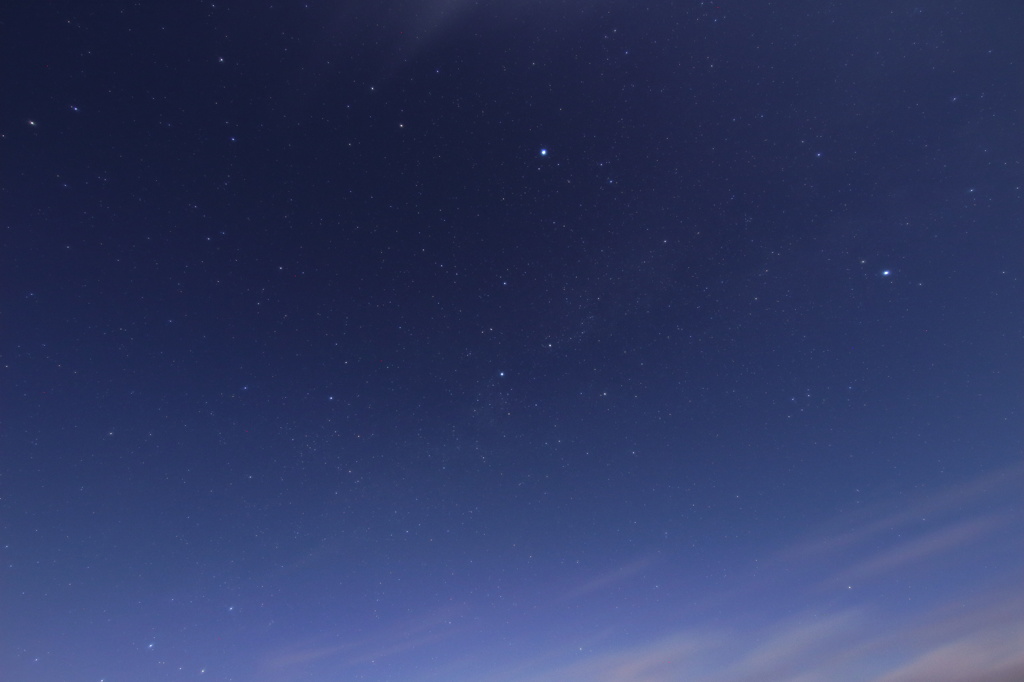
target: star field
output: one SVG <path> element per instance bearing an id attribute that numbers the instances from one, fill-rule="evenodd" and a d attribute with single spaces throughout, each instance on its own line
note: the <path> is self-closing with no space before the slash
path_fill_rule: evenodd
<path id="1" fill-rule="evenodd" d="M 0 311 L 0 678 L 24 681 L 713 682 L 756 680 L 1007 682 L 1024 677 L 1021 406 L 1023 176 L 1021 7 L 1015 2 L 788 3 L 428 2 L 368 3 L 29 3 L 6 17 L 0 144 L 3 296 Z"/>

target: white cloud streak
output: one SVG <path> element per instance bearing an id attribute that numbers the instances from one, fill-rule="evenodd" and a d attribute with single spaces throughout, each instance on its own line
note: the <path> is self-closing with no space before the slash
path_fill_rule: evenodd
<path id="1" fill-rule="evenodd" d="M 441 680 L 448 682 L 806 682 L 1018 682 L 1024 679 L 1024 579 L 1024 516 L 1019 491 L 1024 488 L 1024 468 L 1018 467 L 907 503 L 904 508 L 861 512 L 831 526 L 835 531 L 780 550 L 769 563 L 769 575 L 760 574 L 729 592 L 710 596 L 703 616 L 687 618 L 683 604 L 676 627 L 631 630 L 647 633 L 626 641 L 627 624 L 616 622 L 614 611 L 597 628 L 603 635 L 590 641 L 582 631 L 569 632 L 571 619 L 553 617 L 544 638 L 519 636 L 530 645 L 516 648 L 517 657 L 493 655 L 501 650 L 486 633 L 457 626 L 438 635 L 436 614 L 414 627 L 397 628 L 362 642 L 300 646 L 273 652 L 266 660 L 271 680 L 299 679 L 292 674 L 313 664 L 328 663 L 340 680 L 353 665 L 411 654 L 429 666 L 397 667 L 378 679 Z M 650 583 L 648 573 L 665 569 L 663 562 L 649 558 L 632 561 L 586 581 L 545 605 L 539 612 L 560 616 L 582 603 L 613 604 L 634 584 Z M 851 581 L 874 585 L 861 593 L 844 588 Z M 721 606 L 716 617 L 707 617 L 717 598 Z M 891 594 L 909 595 L 904 601 L 892 602 Z"/>

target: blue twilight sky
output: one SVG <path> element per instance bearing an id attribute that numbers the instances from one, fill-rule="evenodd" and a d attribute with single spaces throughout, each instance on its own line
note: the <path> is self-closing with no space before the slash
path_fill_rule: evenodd
<path id="1" fill-rule="evenodd" d="M 409 682 L 1013 682 L 1024 679 L 1024 462 L 1021 445 L 1024 170 L 1024 7 L 1018 2 L 681 2 L 559 1 L 231 2 L 38 2 L 11 9 L 0 24 L 4 102 L 0 109 L 0 678 L 6 681 Z"/>

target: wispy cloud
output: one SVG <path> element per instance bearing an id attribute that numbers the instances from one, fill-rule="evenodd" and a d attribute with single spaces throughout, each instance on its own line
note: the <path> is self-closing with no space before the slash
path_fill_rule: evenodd
<path id="1" fill-rule="evenodd" d="M 1024 488 L 1024 468 L 1016 467 L 908 501 L 902 509 L 877 507 L 834 521 L 824 533 L 780 550 L 769 563 L 771 575 L 762 574 L 721 601 L 719 616 L 692 623 L 652 641 L 586 655 L 567 651 L 556 665 L 550 652 L 534 666 L 520 660 L 522 675 L 493 674 L 475 679 L 506 682 L 774 682 L 848 681 L 869 682 L 1007 682 L 1024 680 L 1024 580 L 1024 548 L 1018 529 L 1024 526 L 1019 490 Z M 594 579 L 570 594 L 583 597 L 611 585 L 628 581 L 650 566 L 639 561 Z M 846 584 L 867 581 L 878 588 L 846 593 Z M 904 602 L 892 603 L 892 593 L 907 594 Z"/>
<path id="2" fill-rule="evenodd" d="M 571 589 L 561 598 L 566 599 L 575 599 L 606 588 L 634 577 L 648 568 L 654 563 L 653 557 L 645 557 L 594 577 Z"/>
<path id="3" fill-rule="evenodd" d="M 416 618 L 393 623 L 362 636 L 348 636 L 324 634 L 314 638 L 294 642 L 268 650 L 260 661 L 261 679 L 275 680 L 306 679 L 310 670 L 328 668 L 338 671 L 366 664 L 386 663 L 390 659 L 427 648 L 458 635 L 460 630 L 451 626 L 452 621 L 457 615 L 460 609 L 446 608 L 423 614 Z"/>
<path id="4" fill-rule="evenodd" d="M 296 673 L 324 663 L 335 676 L 371 662 L 388 664 L 360 679 L 444 680 L 448 682 L 761 682 L 1016 682 L 1024 679 L 1024 539 L 1019 533 L 1024 517 L 1018 491 L 1024 487 L 1024 468 L 1017 467 L 907 502 L 903 509 L 878 507 L 834 521 L 821 533 L 781 549 L 757 571 L 720 592 L 702 593 L 699 611 L 678 595 L 694 593 L 693 586 L 661 592 L 666 600 L 677 598 L 678 617 L 654 625 L 620 620 L 624 612 L 641 619 L 644 611 L 615 608 L 650 587 L 652 574 L 664 588 L 673 568 L 660 558 L 644 557 L 580 581 L 548 602 L 528 607 L 535 617 L 520 619 L 535 631 L 517 630 L 499 616 L 466 607 L 461 627 L 439 627 L 451 614 L 428 614 L 360 640 L 304 643 L 272 652 L 264 661 L 268 680 L 306 679 Z M 673 613 L 672 602 L 658 604 L 658 614 Z M 864 585 L 847 591 L 848 583 Z"/>
<path id="5" fill-rule="evenodd" d="M 966 613 L 923 613 L 916 620 L 892 623 L 884 613 L 853 610 L 807 614 L 757 630 L 736 630 L 705 633 L 690 630 L 674 633 L 653 642 L 579 658 L 518 675 L 499 670 L 471 677 L 479 682 L 760 682 L 767 679 L 776 682 L 961 682 L 1017 682 L 1024 667 L 1024 626 L 1019 611 L 1012 617 L 1004 600 L 1015 595 L 989 594 Z M 1011 609 L 1024 606 L 1018 598 Z M 531 669 L 529 662 L 520 662 L 521 668 Z"/>
<path id="6" fill-rule="evenodd" d="M 874 577 L 884 573 L 903 569 L 914 564 L 960 548 L 971 543 L 983 540 L 995 530 L 1009 522 L 1009 517 L 998 518 L 986 517 L 948 525 L 868 557 L 836 575 L 834 581 L 840 583 L 846 583 Z"/>
<path id="7" fill-rule="evenodd" d="M 952 518 L 957 519 L 995 498 L 999 499 L 1010 493 L 1024 489 L 1024 464 L 998 470 L 972 480 L 937 491 L 887 502 L 874 507 L 869 507 L 831 521 L 811 536 L 779 553 L 779 561 L 799 563 L 804 559 L 850 550 L 859 550 L 881 538 L 897 535 L 919 527 L 921 523 Z"/>

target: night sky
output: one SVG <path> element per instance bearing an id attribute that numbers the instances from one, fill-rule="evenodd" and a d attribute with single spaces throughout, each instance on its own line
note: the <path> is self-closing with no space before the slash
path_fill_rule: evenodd
<path id="1" fill-rule="evenodd" d="M 1024 41 L 1024 5 L 1017 0 L 709 1 L 537 0 L 61 2 L 11 3 L 0 22 L 0 420 L 0 679 L 12 682 L 234 681 L 239 682 L 1017 682 L 1024 679 Z"/>

